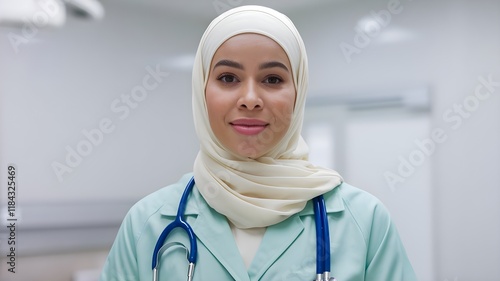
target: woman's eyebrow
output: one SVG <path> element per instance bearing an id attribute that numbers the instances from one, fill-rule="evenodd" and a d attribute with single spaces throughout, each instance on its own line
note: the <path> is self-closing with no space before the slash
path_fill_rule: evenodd
<path id="1" fill-rule="evenodd" d="M 244 66 L 241 64 L 237 62 L 230 60 L 225 59 L 219 61 L 214 65 L 213 69 L 214 69 L 219 66 L 224 66 L 233 67 L 239 69 L 244 70 Z M 287 67 L 282 63 L 277 61 L 268 61 L 270 62 L 266 62 L 259 65 L 259 70 L 265 69 L 268 68 L 279 67 L 287 71 L 288 72 L 289 71 Z"/>
<path id="2" fill-rule="evenodd" d="M 214 69 L 219 66 L 227 66 L 232 67 L 243 70 L 244 69 L 243 65 L 237 62 L 229 60 L 220 60 L 214 65 L 213 69 Z"/>
<path id="3" fill-rule="evenodd" d="M 271 62 L 267 62 L 260 64 L 259 69 L 260 70 L 268 68 L 278 67 L 282 68 L 288 72 L 289 71 L 287 67 L 282 63 L 277 61 L 269 61 Z"/>

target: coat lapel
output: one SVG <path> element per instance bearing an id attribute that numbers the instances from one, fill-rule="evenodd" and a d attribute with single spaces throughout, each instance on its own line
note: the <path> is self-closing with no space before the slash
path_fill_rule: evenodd
<path id="1" fill-rule="evenodd" d="M 262 276 L 272 265 L 290 246 L 304 229 L 302 222 L 298 215 L 293 217 L 275 225 L 268 227 L 266 231 L 258 251 L 249 269 L 249 275 L 252 276 L 252 280 L 259 280 Z"/>
<path id="2" fill-rule="evenodd" d="M 189 196 L 184 215 L 192 227 L 198 239 L 211 253 L 235 280 L 249 281 L 248 273 L 237 247 L 232 233 L 225 217 L 209 207 L 195 186 Z M 165 203 L 162 208 L 161 213 L 166 216 L 175 217 L 178 208 L 181 195 L 184 190 L 183 186 L 179 186 L 171 191 L 172 196 L 165 199 Z M 186 184 L 189 178 L 185 179 Z"/>
<path id="3" fill-rule="evenodd" d="M 258 251 L 249 269 L 249 276 L 251 276 L 252 280 L 259 280 L 273 264 L 294 242 L 304 230 L 304 225 L 302 221 L 303 216 L 314 216 L 314 208 L 313 208 L 312 200 L 308 202 L 303 210 L 297 214 L 282 222 L 268 227 Z M 327 208 L 327 213 L 341 212 L 345 208 L 337 188 L 334 190 L 324 195 L 325 201 Z"/>
<path id="4" fill-rule="evenodd" d="M 199 192 L 197 190 L 192 193 L 198 202 L 199 213 L 197 218 L 193 225 L 193 228 L 198 238 L 235 280 L 250 281 L 248 273 L 240 254 L 233 236 L 226 218 L 212 209 L 205 203 L 200 202 L 200 200 L 204 200 Z"/>

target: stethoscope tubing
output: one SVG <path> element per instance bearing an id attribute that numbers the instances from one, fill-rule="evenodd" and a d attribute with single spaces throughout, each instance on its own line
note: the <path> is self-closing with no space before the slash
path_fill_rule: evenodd
<path id="1" fill-rule="evenodd" d="M 188 280 L 192 280 L 197 257 L 197 241 L 195 233 L 189 224 L 184 220 L 183 216 L 185 211 L 189 196 L 195 184 L 193 176 L 188 183 L 181 197 L 177 213 L 174 221 L 165 228 L 160 235 L 154 248 L 152 262 L 153 276 L 153 280 L 157 281 L 158 275 L 158 265 L 159 255 L 166 239 L 173 229 L 177 228 L 181 228 L 187 233 L 190 243 L 190 250 L 187 251 L 189 264 L 188 276 Z M 330 252 L 330 241 L 328 220 L 325 201 L 322 195 L 313 198 L 313 204 L 316 228 L 316 258 L 317 262 L 316 267 L 316 272 L 317 280 L 321 281 L 326 280 L 326 281 L 335 280 L 335 278 L 330 278 L 331 261 Z"/>
<path id="2" fill-rule="evenodd" d="M 158 263 L 158 254 L 166 239 L 172 230 L 178 227 L 184 229 L 188 236 L 190 243 L 190 248 L 188 258 L 189 263 L 195 264 L 197 257 L 197 240 L 194 232 L 190 225 L 184 220 L 183 216 L 187 204 L 189 193 L 190 195 L 195 183 L 193 176 L 188 183 L 182 195 L 179 205 L 178 209 L 177 214 L 173 222 L 168 225 L 163 231 L 158 239 L 153 252 L 152 265 L 153 270 L 157 267 Z"/>
<path id="3" fill-rule="evenodd" d="M 329 275 L 331 269 L 330 244 L 330 239 L 328 223 L 328 219 L 326 209 L 326 205 L 324 199 L 322 195 L 313 198 L 314 213 L 315 215 L 316 229 L 316 261 L 317 259 L 316 272 L 318 277 L 324 278 Z"/>

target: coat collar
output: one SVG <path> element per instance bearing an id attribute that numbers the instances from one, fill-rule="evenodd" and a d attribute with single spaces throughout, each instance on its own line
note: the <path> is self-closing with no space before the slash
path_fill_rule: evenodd
<path id="1" fill-rule="evenodd" d="M 325 204 L 327 209 L 327 213 L 334 213 L 343 211 L 345 209 L 344 202 L 343 198 L 341 196 L 341 192 L 339 192 L 339 190 L 342 184 L 339 185 L 332 190 L 328 192 L 323 195 L 324 196 Z M 299 216 L 308 215 L 314 215 L 314 210 L 312 200 L 309 200 L 303 210 L 298 214 Z"/>
<path id="2" fill-rule="evenodd" d="M 176 216 L 181 198 L 184 191 L 189 181 L 193 175 L 191 173 L 183 176 L 176 184 L 169 186 L 165 187 L 165 189 L 172 189 L 169 193 L 171 196 L 164 198 L 163 206 L 161 207 L 160 214 L 167 216 Z M 199 193 L 195 185 L 193 189 L 192 194 L 189 195 L 187 205 L 186 203 L 185 215 L 199 215 L 198 204 L 199 206 L 198 200 L 192 200 L 194 193 Z"/>

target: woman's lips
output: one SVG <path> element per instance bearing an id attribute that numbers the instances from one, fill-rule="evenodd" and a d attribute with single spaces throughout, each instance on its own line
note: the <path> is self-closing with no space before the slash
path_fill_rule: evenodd
<path id="1" fill-rule="evenodd" d="M 269 123 L 263 121 L 258 119 L 238 119 L 231 122 L 230 123 L 231 126 L 239 133 L 245 135 L 254 135 L 258 134 L 264 130 L 265 130 Z"/>

